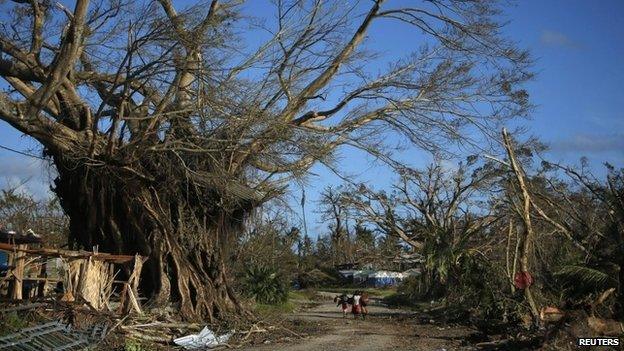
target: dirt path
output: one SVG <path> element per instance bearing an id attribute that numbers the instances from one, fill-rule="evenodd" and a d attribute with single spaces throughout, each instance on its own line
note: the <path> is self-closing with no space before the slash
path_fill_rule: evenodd
<path id="1" fill-rule="evenodd" d="M 328 331 L 320 335 L 315 335 L 302 340 L 294 340 L 290 343 L 261 345 L 243 350 L 279 350 L 290 351 L 311 350 L 330 351 L 353 350 L 363 351 L 388 350 L 467 350 L 473 349 L 462 345 L 465 339 L 475 332 L 463 327 L 442 328 L 429 323 L 425 324 L 419 323 L 414 312 L 403 310 L 390 309 L 379 305 L 369 306 L 369 315 L 366 320 L 354 320 L 351 314 L 344 320 L 341 312 L 331 300 L 325 300 L 320 305 L 305 311 L 292 314 L 287 317 L 296 320 L 300 320 L 316 322 L 328 328 Z"/>

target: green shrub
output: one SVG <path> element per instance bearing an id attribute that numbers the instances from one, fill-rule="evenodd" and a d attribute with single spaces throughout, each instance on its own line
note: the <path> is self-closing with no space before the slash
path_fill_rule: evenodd
<path id="1" fill-rule="evenodd" d="M 289 290 L 289 285 L 287 280 L 273 268 L 262 266 L 247 267 L 243 287 L 243 294 L 249 298 L 253 298 L 256 302 L 266 304 L 280 304 L 287 301 Z"/>

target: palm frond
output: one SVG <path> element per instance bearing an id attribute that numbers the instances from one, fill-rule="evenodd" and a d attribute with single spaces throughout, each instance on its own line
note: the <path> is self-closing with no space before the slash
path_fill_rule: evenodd
<path id="1" fill-rule="evenodd" d="M 567 265 L 558 270 L 555 274 L 558 278 L 563 279 L 569 282 L 587 287 L 598 288 L 605 288 L 609 283 L 610 275 L 597 269 L 585 266 L 575 265 Z"/>

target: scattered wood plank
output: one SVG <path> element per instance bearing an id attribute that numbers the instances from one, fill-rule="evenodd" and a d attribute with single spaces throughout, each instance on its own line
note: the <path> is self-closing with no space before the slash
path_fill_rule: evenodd
<path id="1" fill-rule="evenodd" d="M 0 250 L 8 252 L 22 252 L 30 254 L 51 257 L 60 257 L 72 259 L 88 258 L 90 257 L 96 260 L 119 264 L 123 264 L 131 262 L 135 259 L 136 255 L 119 255 L 104 253 L 84 251 L 76 251 L 57 249 L 44 248 L 32 249 L 25 248 L 20 245 L 15 245 L 4 243 L 0 243 Z M 143 261 L 146 258 L 142 258 Z"/>
<path id="2" fill-rule="evenodd" d="M 20 311 L 27 310 L 36 309 L 34 308 L 42 307 L 48 305 L 45 303 L 27 303 L 29 304 L 25 304 L 7 308 L 1 309 L 0 310 L 0 314 L 2 314 Z"/>

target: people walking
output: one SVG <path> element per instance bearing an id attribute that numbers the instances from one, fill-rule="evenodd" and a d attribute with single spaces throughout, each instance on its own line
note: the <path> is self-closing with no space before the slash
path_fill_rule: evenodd
<path id="1" fill-rule="evenodd" d="M 334 302 L 337 303 L 337 307 L 341 307 L 343 315 L 343 318 L 346 318 L 348 312 L 349 300 L 349 299 L 346 293 L 342 293 L 344 294 L 337 296 L 334 298 Z"/>
<path id="2" fill-rule="evenodd" d="M 356 291 L 353 296 L 352 312 L 354 316 L 354 319 L 356 319 L 360 316 L 362 312 L 361 305 L 361 295 L 359 291 Z"/>
<path id="3" fill-rule="evenodd" d="M 360 300 L 361 310 L 362 316 L 365 320 L 368 313 L 368 311 L 367 307 L 369 303 L 369 297 L 368 292 L 364 291 L 365 292 L 362 292 Z"/>

